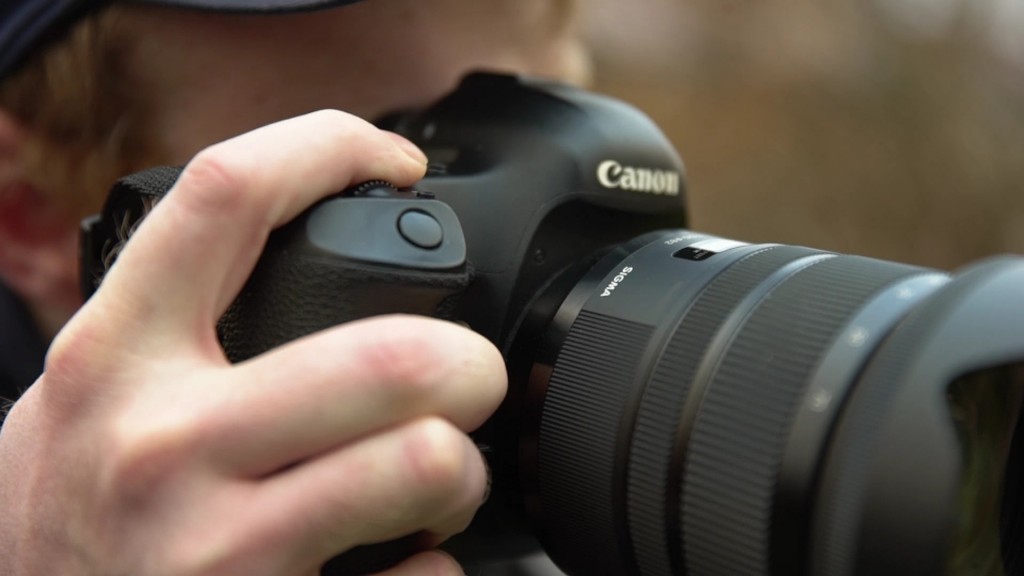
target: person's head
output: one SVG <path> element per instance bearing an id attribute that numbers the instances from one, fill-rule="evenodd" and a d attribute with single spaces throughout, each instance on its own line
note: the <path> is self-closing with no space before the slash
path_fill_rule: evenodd
<path id="1" fill-rule="evenodd" d="M 78 219 L 97 209 L 107 188 L 118 176 L 154 164 L 182 164 L 203 147 L 259 126 L 321 108 L 336 108 L 370 118 L 395 109 L 422 105 L 450 90 L 462 75 L 474 69 L 514 71 L 579 80 L 586 74 L 585 56 L 573 32 L 573 0 L 369 0 L 343 6 L 290 14 L 240 14 L 115 2 L 88 12 L 45 43 L 38 43 L 17 67 L 0 78 L 0 279 L 27 300 L 47 331 L 53 331 L 78 305 L 75 241 Z"/>

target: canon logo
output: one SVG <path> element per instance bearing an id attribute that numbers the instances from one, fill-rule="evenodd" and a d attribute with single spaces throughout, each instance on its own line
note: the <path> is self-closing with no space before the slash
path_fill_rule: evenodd
<path id="1" fill-rule="evenodd" d="M 681 183 L 681 178 L 679 173 L 671 171 L 625 166 L 614 160 L 607 160 L 599 164 L 597 171 L 597 177 L 602 186 L 611 189 L 618 189 L 660 195 L 676 196 L 680 193 Z"/>

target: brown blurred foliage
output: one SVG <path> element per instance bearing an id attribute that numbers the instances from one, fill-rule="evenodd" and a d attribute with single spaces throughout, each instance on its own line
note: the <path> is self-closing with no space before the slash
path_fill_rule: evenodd
<path id="1" fill-rule="evenodd" d="M 994 51 L 992 19 L 977 7 L 996 0 L 945 1 L 951 8 L 942 24 L 915 30 L 914 11 L 901 23 L 881 7 L 883 0 L 791 0 L 784 2 L 745 0 L 587 0 L 584 17 L 595 55 L 595 88 L 632 102 L 652 116 L 668 133 L 686 161 L 693 228 L 748 241 L 793 243 L 947 268 L 997 252 L 1024 252 L 1024 69 Z"/>

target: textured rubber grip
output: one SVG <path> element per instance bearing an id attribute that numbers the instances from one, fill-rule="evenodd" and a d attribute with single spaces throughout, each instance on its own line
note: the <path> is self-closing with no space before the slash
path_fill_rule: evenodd
<path id="1" fill-rule="evenodd" d="M 450 317 L 450 303 L 470 282 L 469 268 L 465 266 L 449 271 L 429 271 L 372 265 L 325 255 L 305 242 L 301 225 L 293 224 L 274 233 L 250 278 L 218 325 L 220 340 L 230 360 L 238 362 L 299 337 L 349 321 L 387 313 L 403 313 L 442 317 Z"/>

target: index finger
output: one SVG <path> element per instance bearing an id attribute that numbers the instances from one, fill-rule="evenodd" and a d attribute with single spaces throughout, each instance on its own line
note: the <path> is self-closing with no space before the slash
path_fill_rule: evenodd
<path id="1" fill-rule="evenodd" d="M 145 220 L 94 297 L 124 332 L 138 342 L 139 333 L 160 339 L 159 345 L 201 342 L 210 352 L 214 325 L 249 275 L 271 230 L 287 222 L 318 199 L 364 180 L 385 179 L 399 186 L 409 185 L 425 175 L 426 159 L 393 136 L 352 115 L 336 111 L 322 111 L 261 128 L 204 150 L 187 166 L 176 185 Z"/>

